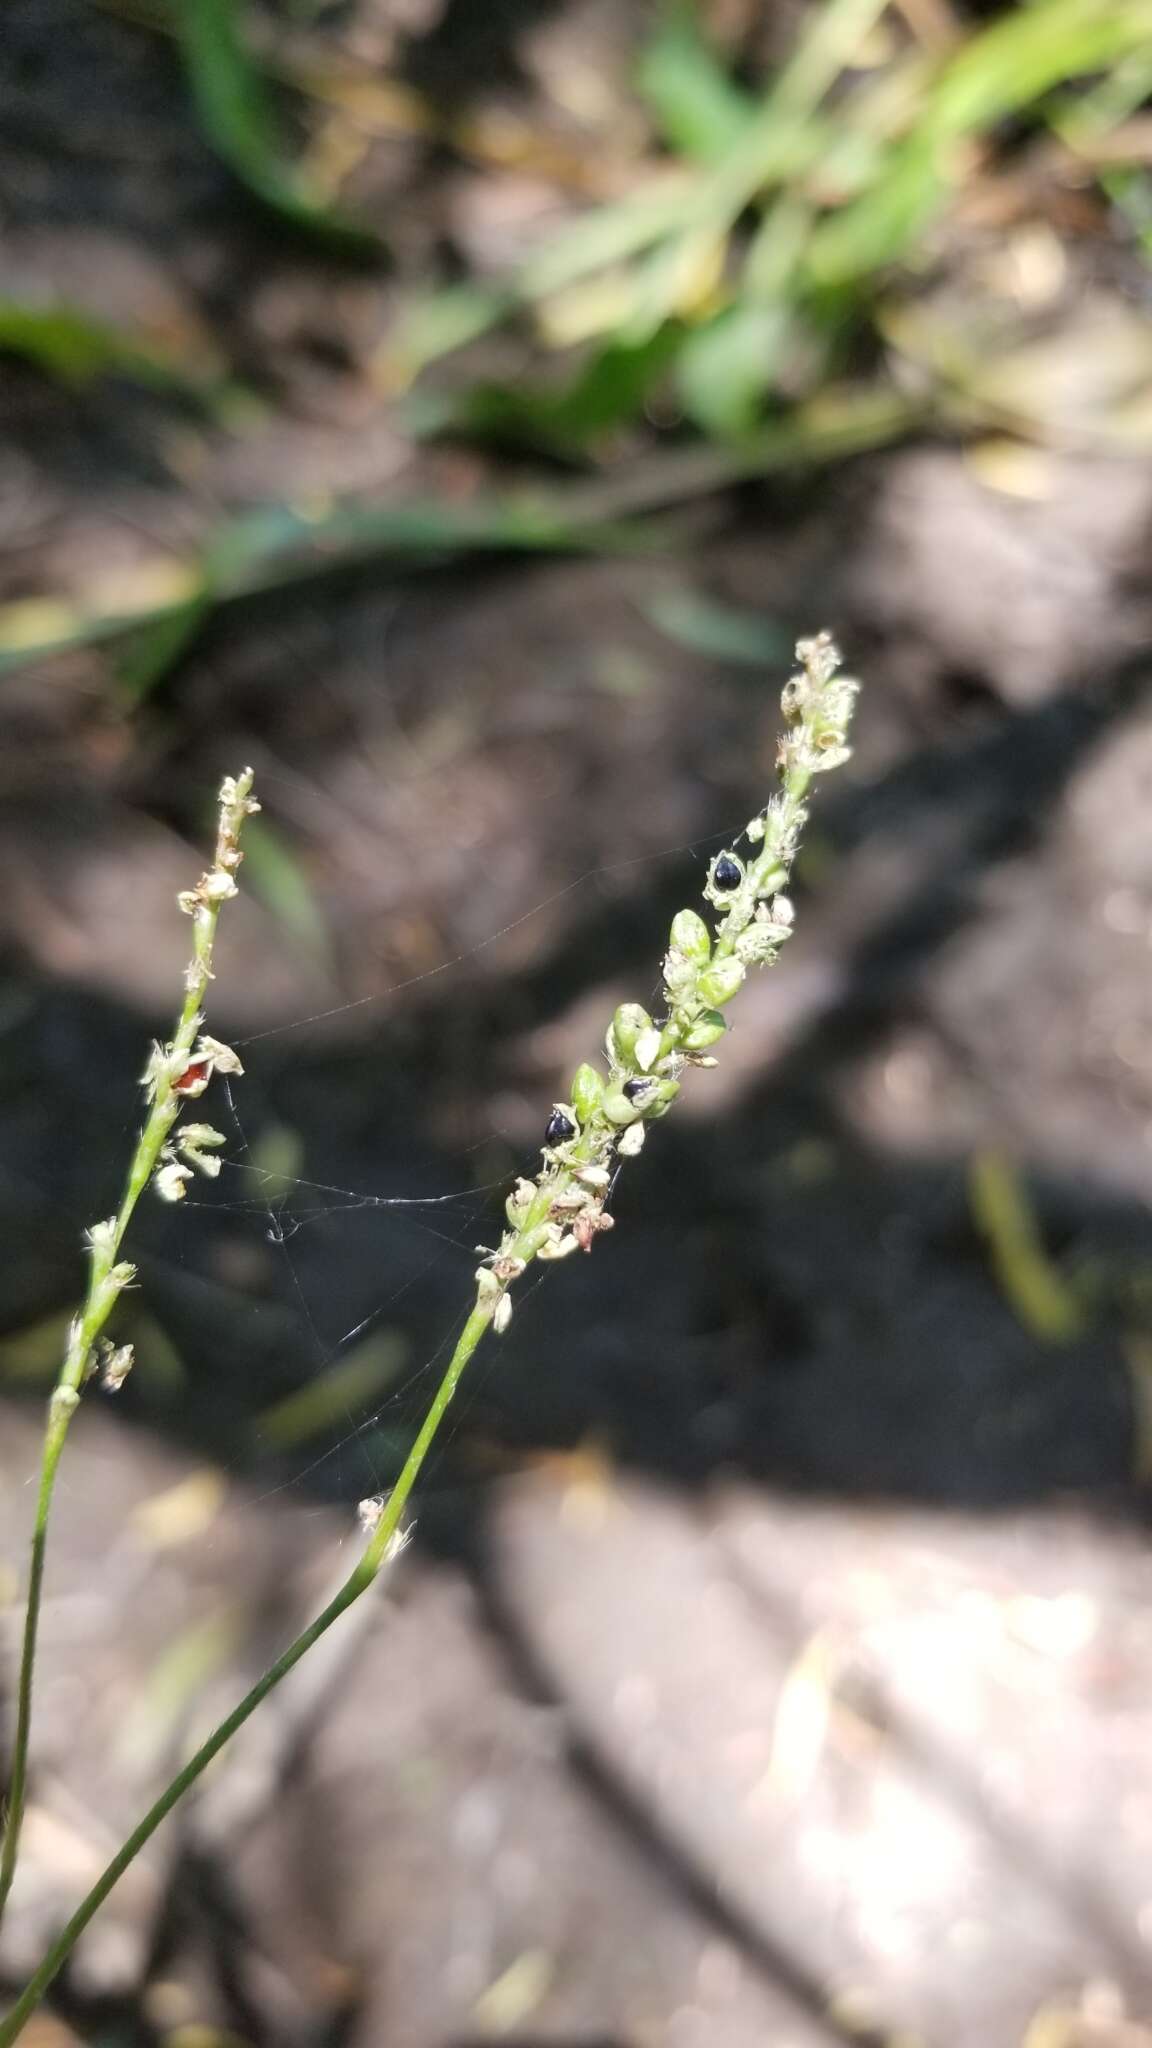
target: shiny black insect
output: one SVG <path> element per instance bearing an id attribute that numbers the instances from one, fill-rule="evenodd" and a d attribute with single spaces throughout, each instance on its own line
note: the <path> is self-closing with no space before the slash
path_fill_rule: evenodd
<path id="1" fill-rule="evenodd" d="M 724 852 L 719 855 L 714 864 L 712 875 L 713 887 L 723 891 L 729 891 L 738 887 L 743 879 L 743 870 L 739 863 L 731 854 Z"/>
<path id="2" fill-rule="evenodd" d="M 576 1126 L 561 1110 L 555 1109 L 552 1114 L 546 1127 L 545 1137 L 547 1144 L 554 1145 L 567 1141 L 576 1135 Z"/>

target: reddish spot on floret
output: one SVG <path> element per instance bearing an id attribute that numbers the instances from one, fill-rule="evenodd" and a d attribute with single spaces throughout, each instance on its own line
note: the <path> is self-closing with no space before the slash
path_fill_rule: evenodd
<path id="1" fill-rule="evenodd" d="M 191 1062 L 176 1081 L 172 1084 L 174 1092 L 187 1093 L 197 1088 L 208 1076 L 209 1070 L 207 1061 Z"/>

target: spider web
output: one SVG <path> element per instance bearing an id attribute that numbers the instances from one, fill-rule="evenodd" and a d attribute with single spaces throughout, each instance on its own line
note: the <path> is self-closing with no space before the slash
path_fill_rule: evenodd
<path id="1" fill-rule="evenodd" d="M 449 1262 L 457 1307 L 431 1349 L 389 1383 L 381 1399 L 361 1406 L 336 1398 L 326 1423 L 312 1437 L 324 1445 L 309 1457 L 306 1436 L 294 1448 L 291 1472 L 255 1495 L 262 1502 L 290 1489 L 308 1488 L 329 1465 L 339 1474 L 343 1454 L 355 1446 L 377 1492 L 385 1493 L 399 1469 L 391 1457 L 387 1473 L 374 1462 L 373 1437 L 385 1417 L 395 1421 L 398 1443 L 414 1435 L 459 1330 L 472 1305 L 479 1232 L 503 1229 L 497 1199 L 519 1172 L 532 1176 L 539 1166 L 539 1147 L 520 1155 L 499 1177 L 428 1193 L 388 1193 L 264 1169 L 254 1160 L 242 1088 L 221 1075 L 235 1137 L 222 1157 L 221 1186 L 237 1192 L 204 1204 L 215 1213 L 259 1219 L 264 1239 L 277 1252 L 288 1298 L 314 1361 L 307 1385 L 333 1373 L 408 1294 Z M 300 1234 L 339 1217 L 365 1213 L 404 1218 L 431 1246 L 427 1260 L 378 1297 L 333 1339 L 322 1332 L 293 1244 Z M 339 1003 L 232 1041 L 238 1052 L 387 1000 L 454 972 L 573 893 L 593 887 L 598 879 L 659 863 L 696 858 L 731 835 L 718 835 L 614 862 L 595 864 L 470 947 L 381 991 Z M 426 1470 L 424 1485 L 483 1386 L 496 1354 L 489 1345 L 469 1372 Z M 528 1275 L 517 1291 L 521 1305 L 546 1277 L 543 1270 Z M 504 1134 L 494 1123 L 473 1150 Z M 340 1416 L 343 1420 L 335 1440 L 325 1441 Z"/>

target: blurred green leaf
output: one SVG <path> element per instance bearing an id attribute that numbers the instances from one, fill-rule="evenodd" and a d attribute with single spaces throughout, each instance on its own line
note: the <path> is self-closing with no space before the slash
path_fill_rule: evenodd
<path id="1" fill-rule="evenodd" d="M 675 449 L 573 487 L 479 498 L 464 504 L 419 501 L 393 506 L 343 506 L 320 516 L 280 505 L 260 508 L 224 526 L 212 544 L 226 568 L 220 572 L 214 595 L 216 605 L 283 588 L 381 557 L 433 566 L 465 554 L 500 551 L 650 553 L 659 545 L 659 529 L 640 518 L 748 477 L 808 468 L 895 441 L 923 423 L 923 404 L 882 387 L 838 385 L 732 447 Z M 0 606 L 0 676 L 59 651 L 102 642 L 163 618 L 190 601 L 185 588 L 177 601 L 157 602 L 145 574 L 139 610 L 88 608 L 47 596 Z M 186 585 L 198 571 L 183 570 Z M 164 563 L 168 583 L 174 564 Z"/>
<path id="2" fill-rule="evenodd" d="M 656 31 L 645 46 L 637 71 L 637 88 L 653 114 L 665 140 L 683 154 L 709 162 L 719 161 L 731 147 L 733 139 L 755 118 L 756 102 L 733 81 L 705 36 L 693 0 L 669 0 Z"/>
<path id="3" fill-rule="evenodd" d="M 679 335 L 672 326 L 659 330 L 639 346 L 616 340 L 595 354 L 559 400 L 550 405 L 548 417 L 562 437 L 581 445 L 632 419 L 673 357 L 679 344 Z"/>
<path id="4" fill-rule="evenodd" d="M 572 381 L 556 389 L 480 384 L 450 399 L 414 402 L 408 422 L 414 431 L 425 435 L 460 430 L 489 441 L 531 447 L 560 455 L 581 455 L 615 428 L 632 421 L 679 348 L 679 334 L 670 324 L 637 346 L 619 340 L 593 352 Z"/>
<path id="5" fill-rule="evenodd" d="M 865 43 L 885 9 L 888 0 L 825 0 L 825 4 L 811 9 L 795 48 L 771 91 L 765 114 L 780 121 L 786 117 L 807 119 L 833 87 L 844 70 L 855 67 Z"/>
<path id="6" fill-rule="evenodd" d="M 385 1331 L 366 1339 L 343 1359 L 262 1413 L 257 1424 L 261 1441 L 281 1453 L 320 1436 L 334 1427 L 347 1427 L 351 1417 L 376 1402 L 407 1361 L 407 1343 L 397 1332 Z"/>
<path id="7" fill-rule="evenodd" d="M 132 703 L 142 702 L 164 679 L 192 642 L 211 607 L 212 594 L 206 579 L 188 601 L 160 614 L 137 630 L 116 662 L 116 681 L 121 693 Z M 3 657 L 0 653 L 0 669 L 2 673 Z"/>
<path id="8" fill-rule="evenodd" d="M 129 663 L 125 681 L 141 695 L 161 678 L 165 663 L 182 651 L 209 605 L 284 587 L 377 557 L 433 563 L 476 552 L 589 550 L 634 551 L 649 544 L 638 526 L 615 524 L 579 504 L 568 505 L 559 493 L 479 497 L 464 504 L 426 500 L 383 506 L 350 504 L 319 514 L 284 505 L 262 506 L 226 522 L 197 559 L 186 565 L 165 563 L 164 585 L 180 585 L 178 598 L 157 602 L 150 564 L 141 575 L 141 601 L 137 610 L 119 597 L 115 611 L 81 606 L 59 598 L 33 598 L 0 607 L 0 676 L 54 652 L 100 643 L 143 628 L 148 636 L 136 670 Z"/>
<path id="9" fill-rule="evenodd" d="M 304 1157 L 304 1142 L 299 1130 L 282 1123 L 273 1122 L 263 1125 L 248 1145 L 245 1165 L 260 1178 L 260 1200 L 270 1205 L 282 1200 L 289 1192 L 294 1181 L 301 1176 Z M 245 827 L 245 845 L 249 844 Z"/>
<path id="10" fill-rule="evenodd" d="M 790 412 L 821 384 L 874 313 L 877 288 L 894 265 L 923 263 L 933 255 L 927 237 L 974 166 L 971 137 L 989 154 L 1006 119 L 1025 116 L 1075 140 L 1076 120 L 1089 140 L 1143 103 L 1152 47 L 1152 0 L 1030 0 L 934 45 L 875 40 L 885 0 L 834 0 L 804 11 L 793 54 L 758 99 L 741 89 L 712 48 L 693 0 L 665 0 L 637 69 L 639 90 L 683 166 L 650 177 L 624 198 L 595 208 L 527 261 L 504 297 L 505 307 L 535 309 L 541 338 L 553 351 L 595 343 L 598 352 L 560 391 L 491 384 L 423 406 L 423 430 L 458 429 L 559 454 L 593 451 L 596 438 L 640 415 L 655 379 L 673 372 L 684 410 L 706 436 L 733 444 L 759 439 L 768 395 L 781 388 Z M 436 313 L 424 362 L 500 318 L 499 295 L 466 293 Z M 1102 178 L 1139 236 L 1150 243 L 1145 177 L 1124 168 Z"/>
<path id="11" fill-rule="evenodd" d="M 183 0 L 175 18 L 194 103 L 205 134 L 219 155 L 254 194 L 295 226 L 311 231 L 354 252 L 367 253 L 380 247 L 376 237 L 331 210 L 297 169 L 285 161 L 266 77 L 245 44 L 238 16 L 239 0 Z"/>
<path id="12" fill-rule="evenodd" d="M 487 2039 L 506 2039 L 520 2030 L 524 2023 L 534 2015 L 545 2000 L 557 1974 L 557 1958 L 541 1947 L 522 1951 L 479 1996 L 472 2009 L 472 2018 L 481 2037 Z"/>
<path id="13" fill-rule="evenodd" d="M 725 438 L 750 434 L 759 420 L 765 395 L 775 379 L 791 333 L 792 317 L 784 307 L 747 302 L 731 307 L 706 324 L 692 330 L 686 337 L 677 367 L 676 384 L 685 412 L 706 431 Z"/>
<path id="14" fill-rule="evenodd" d="M 159 1771 L 195 1701 L 214 1677 L 218 1677 L 233 1657 L 243 1636 L 243 1617 L 238 1611 L 221 1608 L 181 1626 L 175 1637 L 163 1648 L 134 1690 L 115 1726 L 115 1757 L 131 1761 L 132 1769 Z"/>
<path id="15" fill-rule="evenodd" d="M 836 139 L 840 129 L 816 114 L 821 102 L 883 9 L 884 0 L 833 0 L 815 12 L 794 57 L 760 103 L 736 88 L 707 45 L 688 0 L 674 0 L 641 61 L 641 85 L 677 146 L 706 164 L 704 174 L 667 171 L 618 201 L 595 208 L 526 262 L 506 294 L 508 305 L 547 305 L 546 329 L 554 346 L 606 333 L 629 350 L 642 350 L 672 320 L 706 302 L 722 273 L 726 241 L 742 213 L 766 188 L 809 172 Z M 428 362 L 489 326 L 500 310 L 493 298 L 465 294 L 432 314 L 433 332 L 422 358 Z M 476 430 L 494 431 L 496 403 L 487 396 L 476 406 Z M 416 344 L 407 346 L 415 363 L 421 356 L 419 324 Z M 617 281 L 616 291 L 590 282 L 598 277 Z M 401 338 L 398 357 L 402 365 L 407 345 Z"/>
<path id="16" fill-rule="evenodd" d="M 772 188 L 812 173 L 827 145 L 828 124 L 819 117 L 820 105 L 883 11 L 884 0 L 828 0 L 824 7 L 813 10 L 794 54 L 760 104 L 753 119 L 737 131 L 727 150 L 695 184 L 671 233 L 637 267 L 633 305 L 623 332 L 635 343 L 643 339 L 671 315 L 691 310 L 702 295 L 698 281 L 712 268 L 717 278 L 721 274 L 723 249 L 745 210 Z"/>
<path id="17" fill-rule="evenodd" d="M 327 955 L 326 925 L 306 871 L 284 835 L 263 814 L 249 821 L 244 833 L 245 879 L 300 949 L 317 959 Z"/>
<path id="18" fill-rule="evenodd" d="M 1111 172 L 1105 175 L 1101 182 L 1110 200 L 1146 253 L 1152 256 L 1152 179 L 1145 170 Z"/>
<path id="19" fill-rule="evenodd" d="M 598 207 L 571 226 L 525 263 L 516 283 L 517 297 L 531 302 L 558 292 L 596 271 L 621 262 L 655 243 L 677 226 L 696 181 L 678 172 L 663 177 L 653 179 L 624 199 Z"/>
<path id="20" fill-rule="evenodd" d="M 0 352 L 17 354 L 66 384 L 82 386 L 105 374 L 122 374 L 146 384 L 204 396 L 210 387 L 207 379 L 198 378 L 185 367 L 138 341 L 132 335 L 66 304 L 39 305 L 4 297 L 0 302 Z"/>
<path id="21" fill-rule="evenodd" d="M 1047 116 L 1054 129 L 1074 148 L 1089 146 L 1105 138 L 1140 109 L 1152 95 L 1152 42 L 1121 59 L 1087 89 L 1061 96 L 1048 105 Z"/>
<path id="22" fill-rule="evenodd" d="M 0 1383 L 47 1388 L 52 1385 L 59 1373 L 66 1348 L 71 1316 L 69 1312 L 56 1313 L 0 1339 Z"/>
<path id="23" fill-rule="evenodd" d="M 133 1384 L 139 1395 L 144 1394 L 150 1407 L 175 1399 L 187 1385 L 188 1373 L 184 1360 L 166 1331 L 152 1315 L 136 1304 L 131 1317 L 130 1332 L 136 1351 L 138 1369 Z"/>
<path id="24" fill-rule="evenodd" d="M 468 283 L 447 287 L 412 301 L 403 311 L 393 333 L 378 356 L 376 368 L 388 383 L 403 389 L 428 365 L 479 338 L 497 324 L 516 302 L 509 289 Z"/>
<path id="25" fill-rule="evenodd" d="M 817 211 L 809 201 L 793 191 L 785 190 L 766 211 L 750 242 L 741 282 L 741 296 L 764 305 L 777 304 L 795 298 L 807 245 Z"/>
<path id="26" fill-rule="evenodd" d="M 164 680 L 197 636 L 199 629 L 209 615 L 222 580 L 237 568 L 241 552 L 240 522 L 230 521 L 205 544 L 188 575 L 188 595 L 169 609 L 161 611 L 132 634 L 116 665 L 116 683 L 122 695 L 135 705 L 143 701 Z"/>
<path id="27" fill-rule="evenodd" d="M 957 137 L 989 125 L 1041 97 L 1063 81 L 1103 69 L 1134 52 L 1146 51 L 1152 28 L 1152 11 L 1147 0 L 1032 0 L 1010 10 L 968 41 L 946 66 L 937 87 L 927 98 L 921 122 L 939 137 Z"/>
<path id="28" fill-rule="evenodd" d="M 1085 1318 L 1081 1304 L 1044 1245 L 1039 1224 L 1026 1181 L 1013 1161 L 993 1150 L 974 1153 L 969 1162 L 969 1198 L 973 1222 L 987 1245 L 990 1262 L 1004 1297 L 1023 1326 L 1044 1343 L 1068 1343 L 1082 1333 Z"/>
<path id="29" fill-rule="evenodd" d="M 823 284 L 861 283 L 909 252 L 964 175 L 965 165 L 953 146 L 967 135 L 984 130 L 1037 101 L 1061 83 L 1092 73 L 1146 49 L 1152 31 L 1151 0 L 1033 0 L 1008 12 L 965 43 L 924 90 L 913 129 L 879 158 L 871 185 L 852 202 L 825 217 L 813 234 L 809 255 L 810 274 Z"/>
<path id="30" fill-rule="evenodd" d="M 722 661 L 759 668 L 791 657 L 792 639 L 783 627 L 765 616 L 710 599 L 687 587 L 673 586 L 644 595 L 638 606 L 646 618 L 670 639 L 692 651 Z"/>
<path id="31" fill-rule="evenodd" d="M 807 251 L 807 270 L 820 288 L 854 286 L 871 281 L 903 255 L 928 226 L 946 199 L 950 185 L 936 136 L 923 131 L 908 138 L 889 154 L 873 185 L 847 207 L 827 215 L 814 227 Z"/>

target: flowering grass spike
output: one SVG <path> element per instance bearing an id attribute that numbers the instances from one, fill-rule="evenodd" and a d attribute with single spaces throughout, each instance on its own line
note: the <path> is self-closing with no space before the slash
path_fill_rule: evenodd
<path id="1" fill-rule="evenodd" d="M 466 1365 L 489 1328 L 501 1335 L 513 1315 L 513 1289 L 530 1264 L 589 1252 L 614 1221 L 604 1207 L 619 1161 L 640 1151 L 648 1125 L 668 1113 L 690 1067 L 713 1067 L 726 1027 L 723 1011 L 738 993 L 750 969 L 771 963 L 792 932 L 793 910 L 786 891 L 806 817 L 812 777 L 845 762 L 857 684 L 840 673 L 840 657 L 828 634 L 821 634 L 797 647 L 798 668 L 781 697 L 786 727 L 778 749 L 778 790 L 744 830 L 741 848 L 725 848 L 711 863 L 703 894 L 713 920 L 688 907 L 676 913 L 663 963 L 663 1016 L 654 1020 L 639 1003 L 621 1004 L 608 1027 L 603 1063 L 582 1065 L 547 1121 L 541 1166 L 535 1177 L 517 1179 L 506 1205 L 506 1231 L 477 1271 L 475 1297 L 439 1386 L 391 1492 L 360 1504 L 363 1550 L 341 1588 L 190 1757 L 118 1850 L 51 1947 L 0 2026 L 0 2048 L 15 2041 L 96 1912 L 151 1836 L 247 1719 L 343 1613 L 371 1586 L 407 1538 L 406 1505 Z M 140 1187 L 155 1170 L 158 1192 L 178 1200 L 193 1171 L 212 1173 L 220 1134 L 200 1124 L 172 1133 L 182 1098 L 201 1093 L 215 1071 L 237 1071 L 236 1054 L 199 1033 L 198 1001 L 210 969 L 210 921 L 228 895 L 236 861 L 222 858 L 182 902 L 196 920 L 197 956 L 188 974 L 189 1002 L 173 1045 L 155 1049 L 146 1077 L 159 1133 Z M 94 1285 L 110 1306 L 132 1269 L 113 1265 L 122 1226 L 120 1219 L 91 1233 Z M 237 827 L 248 801 L 249 783 L 232 786 Z M 104 1369 L 114 1382 L 120 1366 L 108 1357 Z M 86 1372 L 93 1339 L 81 1343 Z"/>
<path id="2" fill-rule="evenodd" d="M 225 1137 L 205 1124 L 178 1126 L 184 1101 L 205 1091 L 214 1071 L 241 1072 L 235 1052 L 202 1033 L 201 1006 L 211 979 L 214 944 L 221 905 L 237 894 L 235 876 L 243 857 L 238 840 L 246 817 L 261 808 L 252 796 L 252 771 L 224 779 L 220 791 L 214 861 L 194 889 L 181 893 L 177 903 L 193 920 L 192 955 L 184 972 L 184 1000 L 170 1044 L 154 1045 L 141 1081 L 147 1108 L 116 1215 L 92 1226 L 86 1236 L 90 1272 L 84 1305 L 71 1323 L 64 1362 L 50 1400 L 43 1444 L 17 1695 L 17 1709 L 0 1852 L 0 1918 L 14 1879 L 24 1808 L 36 1648 L 48 1530 L 56 1473 L 69 1425 L 87 1381 L 97 1370 L 107 1391 L 120 1389 L 133 1363 L 132 1346 L 112 1346 L 102 1332 L 120 1296 L 135 1278 L 135 1266 L 117 1256 L 139 1198 L 149 1183 L 158 1196 L 172 1202 L 182 1198 L 195 1170 L 212 1177 L 220 1170 L 215 1152 Z"/>
<path id="3" fill-rule="evenodd" d="M 793 928 L 793 908 L 785 892 L 807 815 L 806 798 L 813 776 L 848 759 L 848 733 L 858 684 L 840 673 L 838 651 L 825 633 L 797 646 L 799 669 L 783 692 L 782 705 L 788 728 L 779 745 L 779 790 L 744 830 L 749 850 L 725 849 L 713 860 L 703 895 L 719 916 L 714 928 L 696 911 L 686 907 L 675 916 L 663 965 L 665 1016 L 656 1021 L 636 1002 L 618 1007 L 605 1040 L 606 1070 L 583 1064 L 572 1078 L 568 1101 L 555 1104 L 546 1129 L 542 1169 L 534 1180 L 519 1179 L 506 1207 L 508 1229 L 477 1274 L 478 1302 L 498 1333 L 507 1328 L 512 1313 L 511 1288 L 533 1260 L 559 1260 L 578 1250 L 590 1252 L 599 1233 L 613 1226 L 604 1206 L 615 1160 L 639 1152 L 649 1123 L 665 1115 L 678 1095 L 686 1069 L 717 1064 L 712 1051 L 726 1032 L 723 1010 L 738 992 L 750 967 L 771 964 Z"/>

